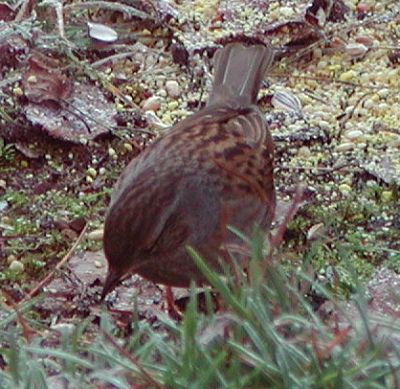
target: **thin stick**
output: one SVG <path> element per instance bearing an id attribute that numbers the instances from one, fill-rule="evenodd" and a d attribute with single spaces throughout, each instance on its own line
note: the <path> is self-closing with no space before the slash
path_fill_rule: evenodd
<path id="1" fill-rule="evenodd" d="M 42 288 L 50 282 L 54 276 L 54 275 L 70 258 L 76 249 L 77 247 L 81 242 L 86 232 L 88 225 L 89 224 L 86 224 L 74 244 L 68 252 L 60 261 L 50 273 L 43 279 L 39 283 L 28 295 L 29 299 L 33 297 L 40 292 Z M 23 301 L 27 301 L 26 297 Z"/>
<path id="2" fill-rule="evenodd" d="M 287 227 L 290 222 L 294 217 L 296 215 L 297 211 L 300 206 L 303 194 L 303 189 L 299 184 L 296 189 L 295 195 L 289 208 L 283 220 L 278 227 L 277 231 L 274 236 L 271 233 L 269 251 L 266 259 L 263 264 L 261 271 L 264 278 L 265 276 L 268 265 L 273 261 L 272 257 L 275 249 L 282 243 Z"/>
<path id="3" fill-rule="evenodd" d="M 55 4 L 55 9 L 59 34 L 61 38 L 66 40 L 64 24 L 63 9 L 63 5 L 61 1 Z"/>

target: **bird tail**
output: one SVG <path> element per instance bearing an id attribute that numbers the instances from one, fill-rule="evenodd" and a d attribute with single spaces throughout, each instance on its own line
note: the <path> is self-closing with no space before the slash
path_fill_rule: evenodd
<path id="1" fill-rule="evenodd" d="M 267 69 L 271 66 L 273 59 L 273 49 L 268 46 L 258 45 L 248 46 L 238 43 L 232 43 L 219 50 L 215 55 L 215 73 L 213 87 L 208 101 L 208 105 L 234 100 L 244 106 L 255 104 L 257 100 L 257 95 L 260 88 L 262 80 Z"/>

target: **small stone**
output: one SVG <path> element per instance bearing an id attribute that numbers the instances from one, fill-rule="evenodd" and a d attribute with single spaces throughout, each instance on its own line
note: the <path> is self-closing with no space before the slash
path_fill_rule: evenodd
<path id="1" fill-rule="evenodd" d="M 388 97 L 390 93 L 390 90 L 387 88 L 382 88 L 384 89 L 380 89 L 377 93 L 379 97 L 384 98 Z"/>
<path id="2" fill-rule="evenodd" d="M 9 207 L 9 203 L 5 200 L 0 200 L 0 213 L 4 212 Z"/>
<path id="3" fill-rule="evenodd" d="M 310 149 L 306 146 L 303 146 L 299 148 L 298 152 L 298 156 L 304 158 L 308 157 L 312 154 L 311 153 Z"/>
<path id="4" fill-rule="evenodd" d="M 95 168 L 91 167 L 87 169 L 87 173 L 90 174 L 88 175 L 94 178 L 97 176 L 97 172 Z"/>
<path id="5" fill-rule="evenodd" d="M 352 80 L 357 76 L 357 72 L 353 71 L 355 70 L 350 70 L 341 74 L 339 78 L 341 80 L 339 81 L 348 82 Z"/>
<path id="6" fill-rule="evenodd" d="M 24 90 L 23 92 L 22 88 L 17 86 L 18 87 L 13 88 L 13 93 L 16 97 L 20 97 L 24 95 Z"/>
<path id="7" fill-rule="evenodd" d="M 344 152 L 352 150 L 355 146 L 354 143 L 349 142 L 345 142 L 340 144 L 336 147 L 336 151 L 340 152 Z"/>
<path id="8" fill-rule="evenodd" d="M 31 75 L 27 78 L 27 82 L 30 83 L 37 83 L 37 81 L 38 81 L 36 76 L 35 75 Z"/>
<path id="9" fill-rule="evenodd" d="M 372 99 L 368 99 L 364 101 L 363 106 L 364 108 L 369 109 L 373 108 L 376 104 Z"/>
<path id="10" fill-rule="evenodd" d="M 161 101 L 160 97 L 156 96 L 151 96 L 151 97 L 144 101 L 142 107 L 143 110 L 146 111 L 151 111 L 155 112 L 159 109 L 161 105 Z"/>
<path id="11" fill-rule="evenodd" d="M 175 80 L 168 80 L 165 85 L 168 96 L 170 96 L 172 98 L 178 98 L 181 94 L 181 89 L 177 81 Z"/>
<path id="12" fill-rule="evenodd" d="M 60 332 L 64 334 L 72 335 L 76 327 L 73 323 L 58 323 L 56 324 L 52 324 L 51 326 L 52 330 Z"/>
<path id="13" fill-rule="evenodd" d="M 362 131 L 358 130 L 353 130 L 345 133 L 345 137 L 351 140 L 360 140 L 363 136 L 364 135 Z"/>
<path id="14" fill-rule="evenodd" d="M 7 263 L 10 265 L 13 261 L 17 260 L 16 256 L 12 254 L 10 254 L 7 258 Z M 2 220 L 3 223 L 4 219 L 4 217 Z"/>
<path id="15" fill-rule="evenodd" d="M 125 105 L 119 102 L 117 103 L 116 103 L 115 107 L 118 112 L 124 112 L 125 110 Z"/>
<path id="16" fill-rule="evenodd" d="M 87 239 L 90 240 L 94 241 L 98 241 L 102 240 L 104 231 L 103 231 L 102 227 L 101 229 L 98 229 L 94 230 L 87 234 Z"/>
<path id="17" fill-rule="evenodd" d="M 123 146 L 127 152 L 131 152 L 133 151 L 133 147 L 132 144 L 128 143 L 124 143 Z"/>
<path id="18" fill-rule="evenodd" d="M 168 109 L 170 110 L 174 110 L 178 108 L 179 106 L 179 105 L 178 101 L 172 101 L 168 103 Z"/>
<path id="19" fill-rule="evenodd" d="M 392 191 L 383 191 L 381 195 L 381 197 L 382 201 L 386 203 L 386 202 L 390 202 L 393 198 L 393 196 Z"/>
<path id="20" fill-rule="evenodd" d="M 117 153 L 116 154 L 115 148 L 114 150 L 111 146 L 110 148 L 109 146 L 108 153 L 110 157 L 114 157 Z"/>
<path id="21" fill-rule="evenodd" d="M 382 103 L 378 104 L 377 108 L 381 111 L 384 112 L 389 110 L 389 105 L 385 103 Z"/>
<path id="22" fill-rule="evenodd" d="M 338 188 L 340 192 L 344 193 L 348 193 L 352 191 L 351 185 L 350 187 L 348 184 L 343 184 L 339 185 L 339 188 Z"/>
<path id="23" fill-rule="evenodd" d="M 100 262 L 102 261 L 96 260 L 94 262 L 95 267 L 98 268 L 102 268 L 104 267 L 104 263 Z"/>
<path id="24" fill-rule="evenodd" d="M 9 268 L 9 269 L 15 272 L 20 273 L 24 271 L 24 265 L 21 261 L 17 260 L 14 260 L 10 263 Z"/>

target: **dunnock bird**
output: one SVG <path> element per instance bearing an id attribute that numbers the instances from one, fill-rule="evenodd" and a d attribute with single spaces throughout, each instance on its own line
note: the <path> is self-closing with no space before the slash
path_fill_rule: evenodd
<path id="1" fill-rule="evenodd" d="M 221 261 L 226 261 L 226 248 L 239 243 L 237 236 L 226 228 L 230 225 L 250 236 L 255 226 L 267 231 L 271 224 L 275 208 L 275 193 L 273 179 L 273 143 L 263 114 L 256 105 L 257 95 L 266 70 L 270 67 L 273 59 L 273 49 L 261 45 L 245 46 L 239 43 L 230 43 L 215 54 L 215 76 L 212 90 L 206 107 L 175 125 L 163 136 L 150 145 L 126 167 L 117 183 L 106 218 L 104 234 L 104 248 L 108 263 L 108 273 L 102 295 L 103 297 L 115 287 L 119 280 L 129 273 L 136 273 L 152 281 L 170 286 L 187 287 L 193 279 L 198 285 L 207 282 L 185 249 L 187 245 L 192 246 L 214 270 L 221 271 Z"/>

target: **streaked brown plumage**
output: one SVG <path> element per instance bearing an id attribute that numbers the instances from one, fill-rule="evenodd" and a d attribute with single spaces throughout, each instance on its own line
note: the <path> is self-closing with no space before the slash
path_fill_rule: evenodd
<path id="1" fill-rule="evenodd" d="M 219 258 L 223 258 L 223 250 L 226 245 L 237 242 L 237 237 L 225 227 L 230 224 L 250 236 L 256 224 L 267 231 L 271 224 L 275 208 L 275 193 L 273 179 L 273 143 L 263 115 L 256 105 L 256 99 L 264 73 L 273 60 L 273 53 L 271 48 L 260 45 L 246 47 L 238 43 L 233 43 L 216 52 L 214 85 L 206 107 L 177 124 L 164 136 L 153 143 L 127 166 L 117 183 L 106 218 L 104 236 L 104 249 L 109 265 L 108 274 L 103 291 L 103 297 L 112 290 L 121 278 L 128 273 L 136 273 L 155 282 L 173 286 L 189 286 L 191 279 L 200 284 L 206 281 L 186 251 L 186 245 L 193 246 L 214 269 L 220 270 Z"/>

